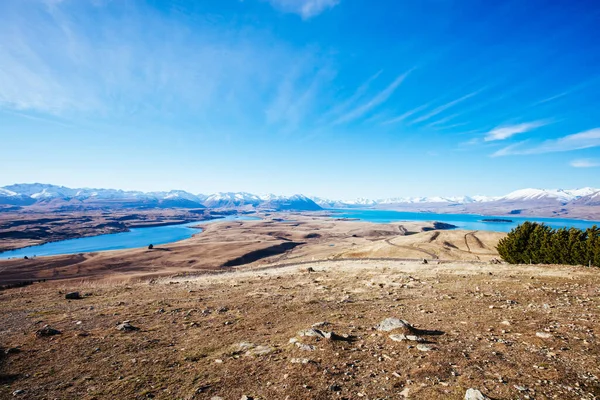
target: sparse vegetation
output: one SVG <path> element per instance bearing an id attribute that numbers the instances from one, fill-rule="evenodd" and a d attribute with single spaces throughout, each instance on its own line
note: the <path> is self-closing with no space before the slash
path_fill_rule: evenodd
<path id="1" fill-rule="evenodd" d="M 555 229 L 542 224 L 526 222 L 514 229 L 504 238 L 499 241 L 497 249 L 501 257 L 506 261 L 512 264 L 553 264 L 586 265 L 600 266 L 600 228 L 594 226 L 585 230 L 580 230 L 575 228 L 565 229 L 567 228 Z"/>

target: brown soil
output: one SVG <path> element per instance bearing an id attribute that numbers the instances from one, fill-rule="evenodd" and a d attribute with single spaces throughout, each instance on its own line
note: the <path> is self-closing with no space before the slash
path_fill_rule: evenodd
<path id="1" fill-rule="evenodd" d="M 494 399 L 535 398 L 594 399 L 600 396 L 600 350 L 597 338 L 600 313 L 600 281 L 596 270 L 557 266 L 515 266 L 463 263 L 427 264 L 392 261 L 332 261 L 258 271 L 250 270 L 191 278 L 176 278 L 136 283 L 46 283 L 2 292 L 0 342 L 6 348 L 19 348 L 19 352 L 4 357 L 1 371 L 0 398 L 9 398 L 14 390 L 25 390 L 20 399 L 146 399 L 209 399 L 213 396 L 236 400 L 246 395 L 262 399 L 395 399 L 407 397 L 418 399 L 463 399 L 466 388 L 475 387 Z M 373 327 L 386 317 L 399 317 L 426 331 L 439 331 L 440 335 L 419 333 L 433 350 L 420 351 L 414 342 L 394 342 Z M 302 343 L 316 346 L 316 351 L 306 351 L 288 342 L 297 332 L 323 320 L 332 324 L 321 329 L 348 336 L 348 341 L 297 337 Z M 265 355 L 253 355 L 239 345 L 244 342 L 270 347 Z M 33 333 L 46 324 L 63 332 L 58 335 L 40 339 Z M 126 319 L 141 330 L 129 332 L 118 331 L 115 326 Z M 82 300 L 65 301 L 64 292 L 78 290 L 85 294 Z"/>

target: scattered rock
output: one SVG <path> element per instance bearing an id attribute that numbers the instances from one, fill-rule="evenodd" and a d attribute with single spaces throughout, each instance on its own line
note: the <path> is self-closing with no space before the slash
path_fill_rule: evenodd
<path id="1" fill-rule="evenodd" d="M 296 364 L 308 364 L 313 362 L 312 360 L 305 358 L 292 358 L 290 361 L 291 363 Z"/>
<path id="2" fill-rule="evenodd" d="M 315 271 L 312 267 L 308 267 L 306 270 L 306 272 L 311 273 L 315 272 Z"/>
<path id="3" fill-rule="evenodd" d="M 536 332 L 536 336 L 540 338 L 547 339 L 552 338 L 552 334 L 545 332 Z"/>
<path id="4" fill-rule="evenodd" d="M 259 356 L 269 354 L 276 350 L 272 346 L 258 345 L 258 346 L 252 343 L 246 342 L 242 342 L 238 344 L 238 352 L 245 352 L 245 356 Z"/>
<path id="5" fill-rule="evenodd" d="M 410 331 L 414 329 L 407 321 L 394 318 L 387 318 L 375 327 L 379 331 L 389 332 L 398 329 L 402 329 Z"/>
<path id="6" fill-rule="evenodd" d="M 416 347 L 418 350 L 426 352 L 433 350 L 433 347 L 423 344 L 418 344 Z"/>
<path id="7" fill-rule="evenodd" d="M 407 387 L 405 388 L 398 394 L 406 398 L 410 397 L 409 396 L 409 391 L 411 390 Z"/>
<path id="8" fill-rule="evenodd" d="M 298 342 L 295 343 L 295 344 L 300 350 L 307 351 L 315 351 L 316 349 L 316 347 L 312 345 L 305 344 Z"/>
<path id="9" fill-rule="evenodd" d="M 16 397 L 17 396 L 24 394 L 26 392 L 23 390 L 20 389 L 16 390 L 11 394 Z"/>
<path id="10" fill-rule="evenodd" d="M 301 337 L 309 337 L 322 338 L 330 340 L 348 340 L 347 338 L 339 335 L 333 332 L 329 332 L 323 331 L 319 329 L 313 328 L 308 329 L 299 331 L 297 335 Z M 327 324 L 326 322 L 322 324 Z"/>
<path id="11" fill-rule="evenodd" d="M 254 400 L 254 398 L 250 396 L 244 395 L 241 398 L 241 400 Z"/>
<path id="12" fill-rule="evenodd" d="M 37 331 L 36 332 L 36 336 L 39 337 L 47 337 L 57 335 L 62 333 L 58 330 L 52 328 L 48 325 L 44 325 L 42 328 Z"/>
<path id="13" fill-rule="evenodd" d="M 404 340 L 411 341 L 422 342 L 425 340 L 424 339 L 420 337 L 415 335 L 395 334 L 391 334 L 390 333 L 389 338 L 394 341 L 406 341 Z"/>
<path id="14" fill-rule="evenodd" d="M 476 389 L 470 388 L 466 391 L 465 395 L 464 400 L 491 400 L 486 396 L 482 394 L 484 393 Z"/>
<path id="15" fill-rule="evenodd" d="M 117 325 L 116 329 L 120 331 L 130 332 L 133 331 L 137 331 L 141 328 L 136 327 L 132 325 L 127 321 Z"/>
<path id="16" fill-rule="evenodd" d="M 330 324 L 332 323 L 325 321 L 321 321 L 323 322 L 319 322 L 312 325 L 312 328 L 321 328 L 332 325 Z"/>
<path id="17" fill-rule="evenodd" d="M 324 338 L 324 332 L 318 329 L 310 328 L 311 329 L 302 330 L 297 332 L 297 335 L 301 337 L 313 337 Z"/>
<path id="18" fill-rule="evenodd" d="M 70 292 L 65 295 L 65 299 L 74 300 L 82 299 L 82 298 L 79 292 L 77 291 L 73 292 Z"/>

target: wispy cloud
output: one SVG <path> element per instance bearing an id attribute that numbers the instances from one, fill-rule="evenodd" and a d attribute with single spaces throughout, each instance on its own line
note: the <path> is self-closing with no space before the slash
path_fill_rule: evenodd
<path id="1" fill-rule="evenodd" d="M 326 10 L 334 7 L 340 3 L 340 0 L 269 0 L 272 6 L 284 12 L 298 14 L 304 19 L 309 19 L 320 14 Z"/>
<path id="2" fill-rule="evenodd" d="M 549 121 L 535 121 L 531 122 L 512 125 L 506 125 L 498 127 L 493 129 L 487 133 L 484 139 L 486 141 L 495 141 L 504 140 L 509 138 L 515 135 L 527 132 L 549 124 Z"/>
<path id="3" fill-rule="evenodd" d="M 387 125 L 397 123 L 403 121 L 409 117 L 427 108 L 430 104 L 428 103 L 415 108 L 404 113 L 399 116 L 393 118 L 386 121 L 381 124 L 383 125 Z"/>
<path id="4" fill-rule="evenodd" d="M 297 129 L 304 123 L 307 116 L 314 111 L 313 109 L 318 103 L 317 98 L 323 87 L 335 77 L 335 71 L 327 67 L 323 67 L 313 74 L 308 74 L 304 66 L 299 66 L 287 75 L 279 85 L 276 95 L 266 111 L 266 116 L 268 124 L 279 124 L 289 131 Z"/>
<path id="5" fill-rule="evenodd" d="M 571 160 L 570 164 L 572 167 L 579 168 L 587 168 L 600 167 L 600 161 L 593 159 L 577 159 L 572 161 Z"/>
<path id="6" fill-rule="evenodd" d="M 406 78 L 412 70 L 411 70 L 399 76 L 389 85 L 383 90 L 373 97 L 367 102 L 356 107 L 340 117 L 333 122 L 334 125 L 345 123 L 361 117 L 374 108 L 383 103 L 393 94 L 398 87 Z"/>
<path id="7" fill-rule="evenodd" d="M 419 123 L 426 121 L 435 116 L 456 105 L 480 93 L 484 89 L 482 89 L 469 93 L 466 95 L 445 104 L 436 108 L 430 112 L 412 121 L 411 124 Z"/>
<path id="8" fill-rule="evenodd" d="M 314 48 L 297 48 L 278 40 L 261 31 L 248 28 L 243 30 L 207 24 L 198 27 L 190 25 L 190 20 L 177 14 L 165 15 L 152 12 L 142 3 L 135 2 L 115 9 L 94 6 L 99 0 L 83 2 L 49 0 L 45 2 L 0 2 L 0 14 L 10 15 L 0 26 L 0 108 L 25 113 L 59 116 L 66 119 L 82 115 L 113 120 L 138 115 L 158 119 L 184 115 L 204 122 L 208 127 L 212 122 L 222 124 L 246 119 L 263 124 L 263 113 L 280 87 L 282 79 L 303 59 L 309 60 L 302 66 L 306 72 L 324 70 L 326 62 Z M 327 75 L 324 71 L 315 81 L 304 72 L 302 88 L 293 82 L 295 100 L 290 102 L 285 117 L 291 120 L 300 118 Z"/>
<path id="9" fill-rule="evenodd" d="M 323 119 L 332 119 L 332 115 L 334 117 L 346 112 L 367 94 L 373 82 L 380 76 L 383 71 L 381 70 L 376 73 L 370 77 L 362 84 L 355 91 L 348 99 L 342 101 L 339 104 L 323 115 Z"/>
<path id="10" fill-rule="evenodd" d="M 506 156 L 511 155 L 527 155 L 560 152 L 579 150 L 589 148 L 600 147 L 600 128 L 597 128 L 582 132 L 565 136 L 557 139 L 547 140 L 536 145 L 527 147 L 528 141 L 525 141 L 508 146 L 493 153 L 492 157 Z"/>

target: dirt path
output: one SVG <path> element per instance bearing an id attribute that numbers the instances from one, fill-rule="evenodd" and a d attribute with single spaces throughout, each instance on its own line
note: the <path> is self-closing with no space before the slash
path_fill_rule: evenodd
<path id="1" fill-rule="evenodd" d="M 385 242 L 390 245 L 395 247 L 404 249 L 409 250 L 411 250 L 423 253 L 431 257 L 435 260 L 439 259 L 438 255 L 432 252 L 419 248 L 415 246 L 406 246 L 395 244 L 391 242 L 391 239 L 385 239 Z"/>

